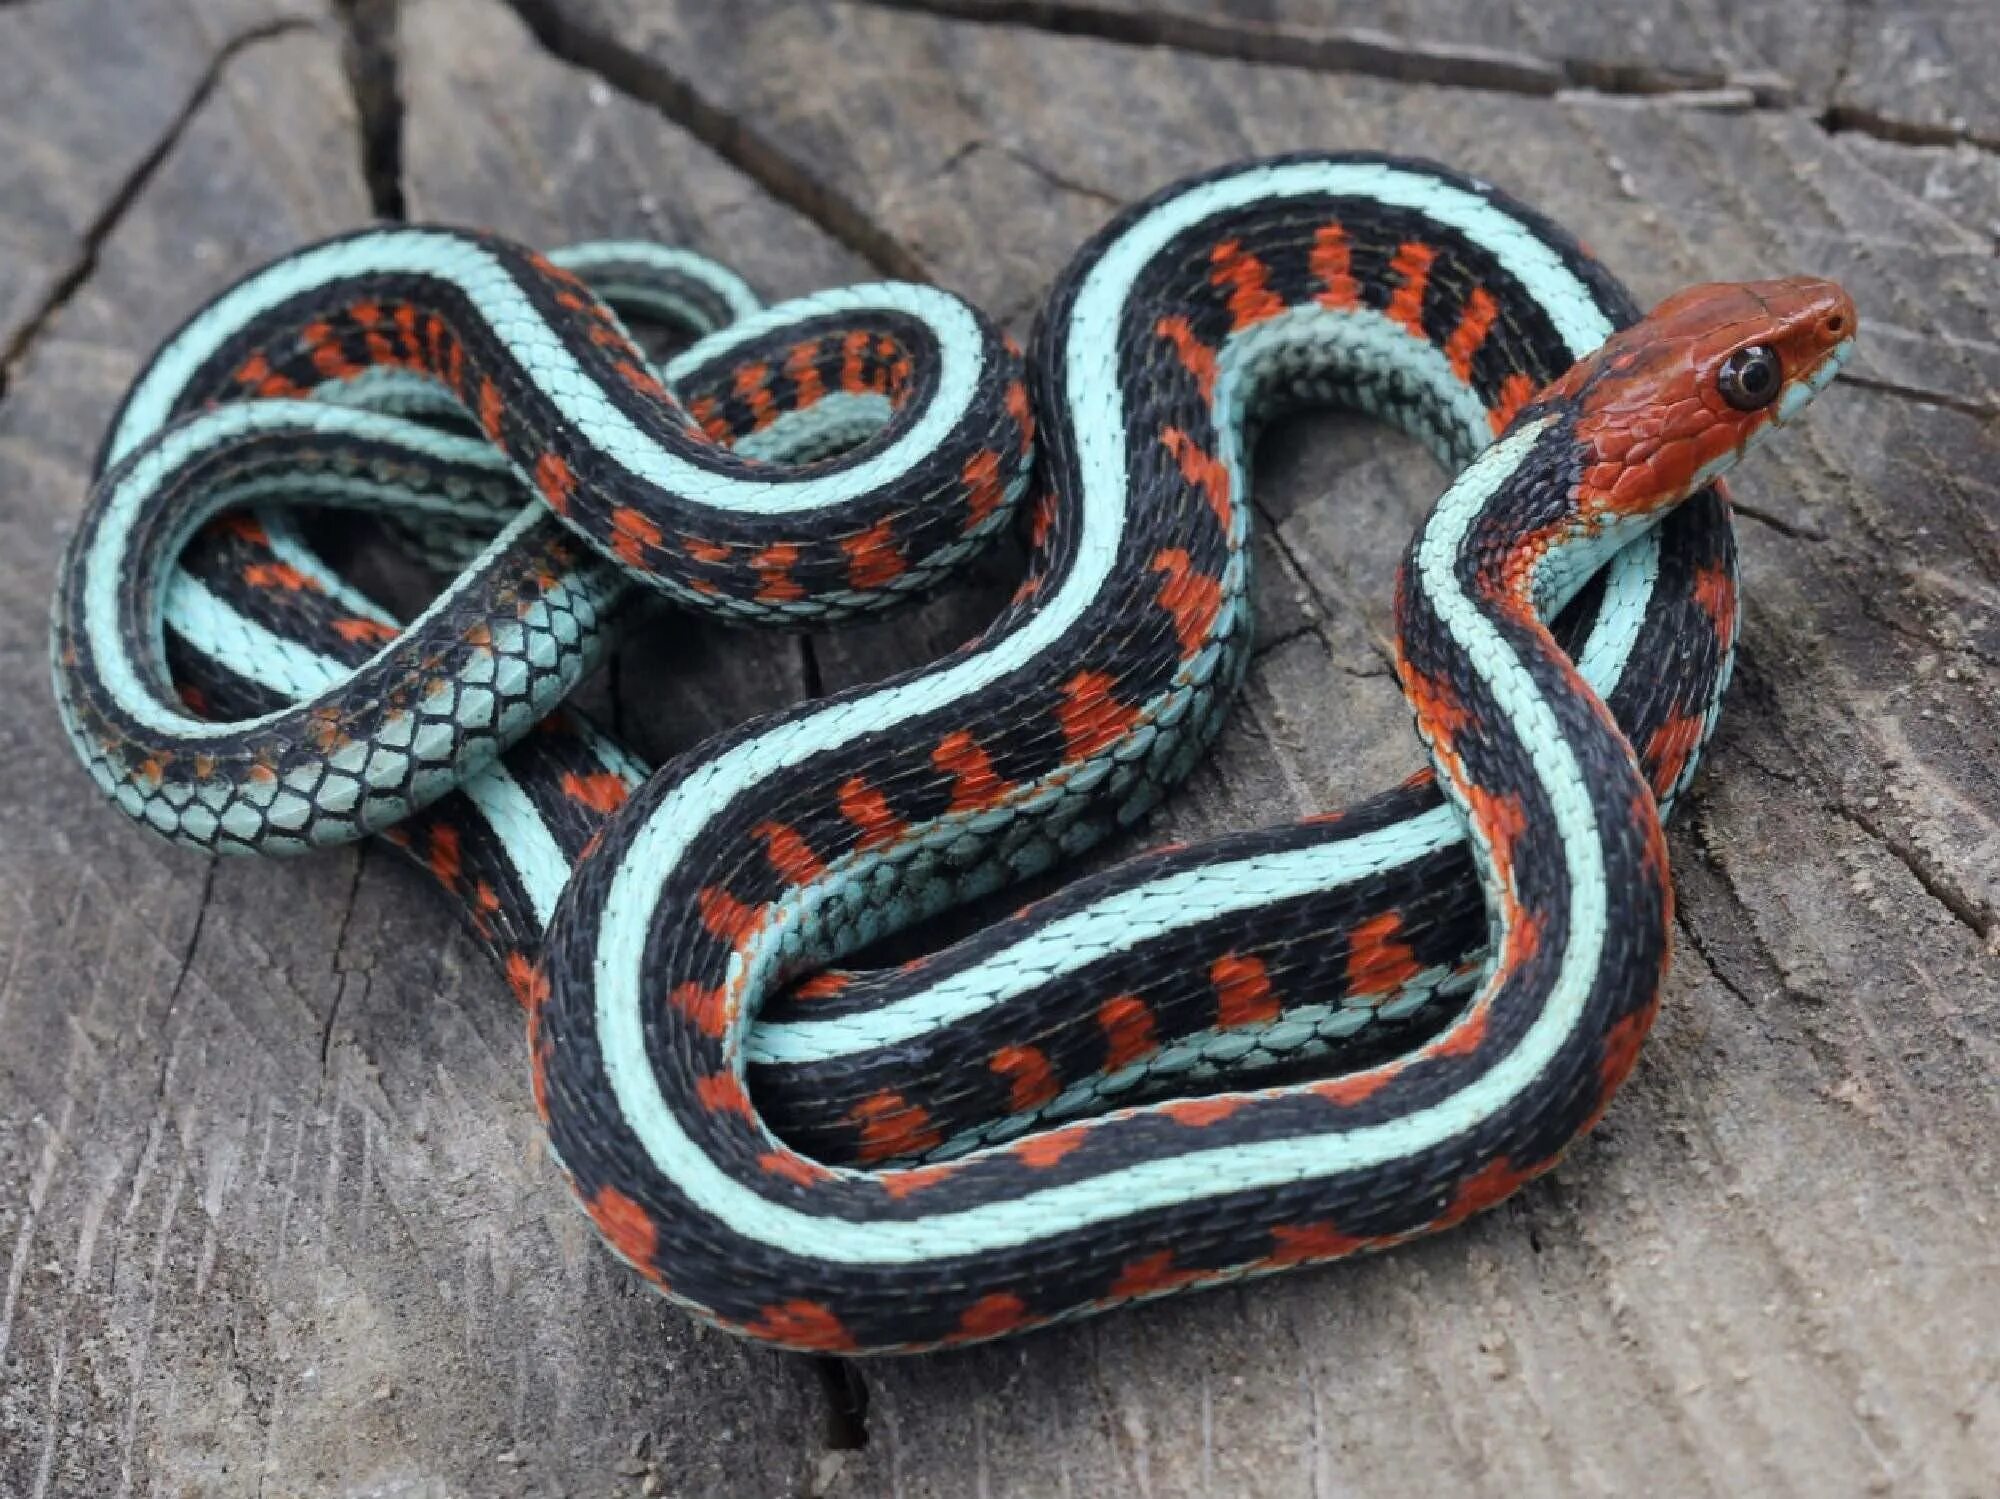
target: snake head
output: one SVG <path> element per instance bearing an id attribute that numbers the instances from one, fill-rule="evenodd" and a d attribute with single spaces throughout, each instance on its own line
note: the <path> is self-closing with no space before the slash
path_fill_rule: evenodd
<path id="1" fill-rule="evenodd" d="M 1802 276 L 1768 281 L 1696 285 L 1673 295 L 1642 320 L 1618 333 L 1547 388 L 1535 406 L 1575 412 L 1575 437 L 1586 455 L 1577 499 L 1585 517 L 1635 519 L 1655 514 L 1715 480 L 1733 465 L 1768 431 L 1789 421 L 1831 380 L 1851 351 L 1859 319 L 1852 298 L 1833 281 Z"/>

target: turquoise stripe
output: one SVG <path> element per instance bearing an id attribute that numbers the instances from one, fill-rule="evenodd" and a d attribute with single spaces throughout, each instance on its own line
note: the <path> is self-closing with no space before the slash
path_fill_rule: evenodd
<path id="1" fill-rule="evenodd" d="M 202 654 L 227 666 L 232 671 L 288 699 L 309 698 L 340 684 L 352 674 L 339 662 L 278 635 L 213 593 L 202 581 L 181 569 L 175 569 L 166 588 L 165 613 L 177 634 L 194 644 Z"/>
<path id="2" fill-rule="evenodd" d="M 529 899 L 539 929 L 545 929 L 570 873 L 570 864 L 529 796 L 503 763 L 497 761 L 480 774 L 467 780 L 461 788 L 496 834 Z"/>

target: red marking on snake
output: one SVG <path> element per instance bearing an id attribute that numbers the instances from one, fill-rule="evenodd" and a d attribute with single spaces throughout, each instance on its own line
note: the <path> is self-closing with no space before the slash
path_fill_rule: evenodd
<path id="1" fill-rule="evenodd" d="M 916 1192 L 937 1184 L 954 1176 L 958 1169 L 954 1164 L 946 1163 L 886 1171 L 877 1177 L 885 1191 L 892 1199 L 900 1201 Z"/>
<path id="2" fill-rule="evenodd" d="M 1031 519 L 1030 536 L 1031 546 L 1037 551 L 1044 550 L 1057 522 L 1059 509 L 1056 494 L 1052 490 L 1044 493 L 1038 500 Z"/>
<path id="3" fill-rule="evenodd" d="M 399 304 L 393 316 L 403 347 L 403 363 L 413 368 L 420 369 L 425 367 L 425 359 L 418 332 L 418 311 L 413 303 Z"/>
<path id="4" fill-rule="evenodd" d="M 860 830 L 859 848 L 867 850 L 893 840 L 902 833 L 906 825 L 891 809 L 884 794 L 857 774 L 839 787 L 838 800 L 841 813 Z"/>
<path id="5" fill-rule="evenodd" d="M 742 902 L 721 886 L 708 886 L 701 889 L 697 897 L 701 920 L 705 928 L 718 939 L 733 946 L 739 944 L 756 926 L 762 917 L 763 908 Z"/>
<path id="6" fill-rule="evenodd" d="M 1172 343 L 1183 366 L 1195 380 L 1204 400 L 1211 400 L 1218 371 L 1216 351 L 1197 337 L 1188 319 L 1180 314 L 1160 317 L 1154 331 Z"/>
<path id="7" fill-rule="evenodd" d="M 621 777 L 611 772 L 583 774 L 566 771 L 561 780 L 561 789 L 570 799 L 600 815 L 609 815 L 625 803 L 629 796 L 629 788 Z"/>
<path id="8" fill-rule="evenodd" d="M 740 1080 L 732 1071 L 704 1075 L 696 1080 L 696 1097 L 704 1109 L 710 1112 L 735 1114 L 747 1119 L 755 1119 L 755 1112 Z"/>
<path id="9" fill-rule="evenodd" d="M 1462 380 L 1470 382 L 1474 360 L 1498 315 L 1498 307 L 1494 298 L 1482 287 L 1475 287 L 1469 295 L 1457 326 L 1447 340 L 1444 351 L 1455 373 Z"/>
<path id="10" fill-rule="evenodd" d="M 478 415 L 480 423 L 490 440 L 497 444 L 503 442 L 504 430 L 504 408 L 499 389 L 490 377 L 481 376 L 478 402 Z"/>
<path id="11" fill-rule="evenodd" d="M 1105 1070 L 1116 1070 L 1134 1063 L 1158 1049 L 1154 1018 L 1150 1007 L 1136 995 L 1124 994 L 1105 1001 L 1097 1011 L 1098 1024 L 1106 1039 Z"/>
<path id="12" fill-rule="evenodd" d="M 444 368 L 444 347 L 446 331 L 442 318 L 436 312 L 426 316 L 424 327 L 425 344 L 424 357 L 425 366 L 431 373 L 442 375 Z"/>
<path id="13" fill-rule="evenodd" d="M 1309 1086 L 1314 1094 L 1342 1107 L 1356 1106 L 1386 1087 L 1400 1069 L 1399 1065 L 1394 1063 L 1314 1083 Z"/>
<path id="14" fill-rule="evenodd" d="M 635 508 L 621 505 L 614 508 L 610 515 L 612 548 L 620 559 L 634 568 L 645 567 L 651 554 L 659 549 L 663 538 L 660 527 Z"/>
<path id="15" fill-rule="evenodd" d="M 1599 1066 L 1599 1098 L 1584 1126 L 1585 1131 L 1592 1129 L 1601 1120 L 1613 1097 L 1634 1068 L 1643 1043 L 1656 1019 L 1660 1006 L 1660 995 L 1656 992 L 1643 1007 L 1627 1015 L 1613 1025 L 1606 1036 Z"/>
<path id="16" fill-rule="evenodd" d="M 1351 246 L 1344 228 L 1336 221 L 1321 226 L 1317 231 L 1309 263 L 1311 273 L 1323 288 L 1316 298 L 1321 304 L 1333 309 L 1352 310 L 1361 306 L 1359 287 L 1351 272 Z"/>
<path id="17" fill-rule="evenodd" d="M 1230 239 L 1219 243 L 1211 252 L 1211 284 L 1229 291 L 1228 306 L 1232 321 L 1232 331 L 1237 331 L 1277 315 L 1285 310 L 1285 300 L 1269 288 L 1269 268 L 1254 254 L 1244 249 L 1238 240 Z"/>
<path id="18" fill-rule="evenodd" d="M 351 643 L 379 643 L 393 638 L 399 633 L 396 627 L 381 621 L 360 617 L 345 617 L 332 622 L 331 627 L 339 637 Z"/>
<path id="19" fill-rule="evenodd" d="M 981 449 L 967 459 L 961 470 L 961 480 L 967 488 L 967 512 L 966 531 L 975 528 L 999 508 L 1005 498 L 1005 488 L 1001 479 L 999 454 L 991 449 Z"/>
<path id="20" fill-rule="evenodd" d="M 1213 1097 L 1178 1100 L 1161 1105 L 1161 1113 L 1179 1123 L 1190 1127 L 1201 1128 L 1229 1117 L 1248 1105 L 1249 1099 L 1240 1096 L 1218 1095 Z"/>
<path id="21" fill-rule="evenodd" d="M 779 876 L 793 886 L 805 884 L 825 875 L 825 865 L 800 833 L 790 825 L 768 820 L 752 828 L 752 835 L 764 843 L 767 860 Z"/>
<path id="22" fill-rule="evenodd" d="M 231 537 L 250 544 L 268 546 L 269 538 L 263 526 L 248 511 L 228 511 L 210 521 L 204 529 L 222 536 Z"/>
<path id="23" fill-rule="evenodd" d="M 928 1111 L 905 1100 L 900 1093 L 883 1089 L 857 1104 L 846 1115 L 846 1121 L 859 1129 L 860 1139 L 857 1159 L 866 1165 L 894 1157 L 920 1154 L 941 1145 L 943 1136 L 936 1128 Z"/>
<path id="24" fill-rule="evenodd" d="M 1422 320 L 1423 301 L 1427 290 L 1431 266 L 1437 255 L 1436 248 L 1417 241 L 1408 241 L 1399 246 L 1391 261 L 1391 269 L 1401 278 L 1385 310 L 1387 316 L 1404 327 L 1416 337 L 1427 339 Z"/>
<path id="25" fill-rule="evenodd" d="M 1430 677 L 1409 664 L 1398 649 L 1397 664 L 1405 694 L 1419 718 L 1445 747 L 1473 722 L 1473 715 L 1460 698 L 1454 685 L 1447 679 Z"/>
<path id="26" fill-rule="evenodd" d="M 694 538 L 687 538 L 682 544 L 685 551 L 697 561 L 713 565 L 725 562 L 730 554 L 730 549 L 725 545 Z"/>
<path id="27" fill-rule="evenodd" d="M 774 1150 L 758 1156 L 758 1166 L 766 1174 L 782 1178 L 802 1187 L 811 1187 L 827 1179 L 831 1174 L 827 1169 L 789 1150 Z"/>
<path id="28" fill-rule="evenodd" d="M 979 811 L 994 805 L 1013 789 L 1012 785 L 998 776 L 986 751 L 978 745 L 969 732 L 958 730 L 944 737 L 932 752 L 931 761 L 938 769 L 955 777 L 956 783 L 948 811 L 953 812 Z"/>
<path id="29" fill-rule="evenodd" d="M 1035 421 L 1028 390 L 1023 380 L 1017 378 L 1009 383 L 1005 396 L 1006 408 L 1016 423 L 1019 434 L 1019 453 L 1025 458 L 1032 450 L 1035 432 Z"/>
<path id="30" fill-rule="evenodd" d="M 789 575 L 789 569 L 797 561 L 798 548 L 790 543 L 779 543 L 765 548 L 751 557 L 750 565 L 762 580 L 756 596 L 759 600 L 769 602 L 795 601 L 805 596 L 805 588 Z"/>
<path id="31" fill-rule="evenodd" d="M 1517 372 L 1507 376 L 1501 385 L 1487 418 L 1496 437 L 1503 432 L 1533 395 L 1535 388 L 1532 380 L 1524 373 Z"/>
<path id="32" fill-rule="evenodd" d="M 824 382 L 817 366 L 819 343 L 815 340 L 805 340 L 793 346 L 788 353 L 783 370 L 793 384 L 795 391 L 795 409 L 803 410 L 816 404 L 825 394 Z"/>
<path id="33" fill-rule="evenodd" d="M 1271 1231 L 1273 1248 L 1264 1261 L 1274 1267 L 1326 1261 L 1352 1254 L 1378 1241 L 1342 1232 L 1330 1222 L 1306 1225 L 1277 1225 Z"/>
<path id="34" fill-rule="evenodd" d="M 713 442 L 723 442 L 730 436 L 731 426 L 713 398 L 704 396 L 694 399 L 689 408 L 689 413 L 699 427 Z"/>
<path id="35" fill-rule="evenodd" d="M 381 331 L 382 313 L 378 304 L 363 301 L 352 304 L 348 310 L 351 320 L 362 330 L 370 362 L 377 366 L 395 366 L 402 363 L 385 332 Z"/>
<path id="36" fill-rule="evenodd" d="M 867 591 L 879 589 L 907 571 L 907 562 L 895 539 L 891 517 L 884 517 L 866 531 L 844 538 L 839 545 L 849 558 L 849 580 L 856 589 Z"/>
<path id="37" fill-rule="evenodd" d="M 1113 1299 L 1126 1299 L 1161 1294 L 1190 1284 L 1203 1278 L 1204 1271 L 1177 1269 L 1172 1250 L 1163 1250 L 1125 1262 L 1108 1293 Z"/>
<path id="38" fill-rule="evenodd" d="M 546 452 L 536 461 L 535 478 L 538 490 L 551 509 L 560 514 L 566 514 L 576 483 L 575 477 L 566 461 L 554 452 Z"/>
<path id="39" fill-rule="evenodd" d="M 505 970 L 507 981 L 524 1009 L 531 1012 L 537 1011 L 547 1000 L 550 990 L 548 978 L 540 966 L 521 952 L 512 952 L 506 957 Z"/>
<path id="40" fill-rule="evenodd" d="M 1710 618 L 1719 639 L 1726 644 L 1734 639 L 1736 619 L 1736 592 L 1733 578 L 1728 568 L 1719 562 L 1700 568 L 1695 579 L 1694 596 L 1698 604 Z"/>
<path id="41" fill-rule="evenodd" d="M 1013 1146 L 1010 1153 L 1032 1169 L 1045 1170 L 1052 1167 L 1084 1143 L 1089 1133 L 1089 1126 L 1078 1125 L 1031 1135 Z"/>
<path id="42" fill-rule="evenodd" d="M 1430 1227 L 1440 1230 L 1454 1226 L 1503 1200 L 1539 1173 L 1535 1170 L 1518 1170 L 1506 1156 L 1492 1161 L 1461 1183 L 1441 1216 Z"/>
<path id="43" fill-rule="evenodd" d="M 905 388 L 912 372 L 912 366 L 908 358 L 902 354 L 900 347 L 890 336 L 884 335 L 877 339 L 875 350 L 880 366 L 875 388 L 886 394 L 895 391 L 895 400 L 899 404 L 906 393 Z"/>
<path id="44" fill-rule="evenodd" d="M 602 1235 L 618 1254 L 656 1283 L 662 1278 L 652 1263 L 657 1245 L 656 1228 L 649 1214 L 634 1200 L 614 1187 L 607 1185 L 600 1188 L 587 1202 L 587 1211 Z"/>
<path id="45" fill-rule="evenodd" d="M 1698 711 L 1672 714 L 1658 726 L 1648 738 L 1641 754 L 1642 764 L 1653 769 L 1649 779 L 1657 795 L 1666 796 L 1680 782 L 1689 761 L 1699 745 L 1706 722 L 1705 716 Z"/>
<path id="46" fill-rule="evenodd" d="M 247 357 L 233 376 L 236 381 L 260 397 L 298 396 L 305 394 L 304 389 L 291 379 L 274 371 L 262 351 L 256 351 Z"/>
<path id="47" fill-rule="evenodd" d="M 684 1016 L 700 1034 L 711 1039 L 718 1039 L 724 1034 L 733 1011 L 728 995 L 724 989 L 704 989 L 691 981 L 677 986 L 669 996 L 669 1004 Z"/>
<path id="48" fill-rule="evenodd" d="M 1005 1292 L 993 1292 L 973 1303 L 961 1316 L 957 1337 L 974 1340 L 996 1337 L 1021 1328 L 1029 1319 L 1027 1304 L 1017 1295 Z"/>
<path id="49" fill-rule="evenodd" d="M 1227 531 L 1231 521 L 1230 477 L 1227 467 L 1221 460 L 1200 447 L 1180 429 L 1170 426 L 1161 429 L 1160 440 L 1177 462 L 1185 480 L 1202 491 L 1221 526 Z"/>
<path id="50" fill-rule="evenodd" d="M 322 592 L 320 584 L 290 564 L 280 561 L 248 564 L 242 571 L 244 581 L 254 587 L 269 589 L 281 589 L 288 592 Z"/>
<path id="51" fill-rule="evenodd" d="M 831 999 L 844 991 L 851 983 L 851 975 L 845 971 L 829 970 L 815 975 L 797 985 L 793 991 L 796 997 L 807 1001 Z"/>
<path id="52" fill-rule="evenodd" d="M 1218 1024 L 1226 1028 L 1275 1019 L 1281 1008 L 1279 998 L 1270 984 L 1265 964 L 1258 958 L 1230 952 L 1215 960 L 1209 970 L 1209 978 L 1217 993 Z"/>
<path id="53" fill-rule="evenodd" d="M 842 390 L 852 394 L 859 394 L 868 390 L 863 367 L 863 358 L 869 346 L 870 335 L 862 331 L 848 333 L 842 340 L 842 363 L 840 377 Z"/>
<path id="54" fill-rule="evenodd" d="M 431 828 L 427 864 L 434 876 L 448 888 L 453 887 L 462 873 L 462 860 L 459 834 L 456 829 L 446 824 L 438 824 Z"/>
<path id="55" fill-rule="evenodd" d="M 795 1347 L 824 1352 L 840 1352 L 854 1349 L 855 1342 L 835 1313 L 821 1302 L 803 1299 L 795 1299 L 764 1307 L 757 1318 L 746 1326 L 746 1331 L 756 1336 Z"/>
<path id="56" fill-rule="evenodd" d="M 1064 684 L 1062 700 L 1055 709 L 1065 737 L 1065 761 L 1077 762 L 1095 755 L 1125 736 L 1139 717 L 1138 709 L 1118 701 L 1112 694 L 1117 679 L 1104 672 L 1082 671 Z"/>
<path id="57" fill-rule="evenodd" d="M 1345 991 L 1348 996 L 1385 996 L 1394 992 L 1421 970 L 1410 945 L 1397 938 L 1403 927 L 1401 912 L 1384 911 L 1357 924 L 1348 934 L 1348 953 L 1345 965 Z"/>
<path id="58" fill-rule="evenodd" d="M 1421 1054 L 1433 1058 L 1474 1055 L 1484 1041 L 1488 1024 L 1489 1008 L 1481 1002 L 1424 1047 Z"/>
<path id="59" fill-rule="evenodd" d="M 733 383 L 736 391 L 747 403 L 751 411 L 754 430 L 761 430 L 769 426 L 778 414 L 776 405 L 768 387 L 770 372 L 769 366 L 761 361 L 740 367 L 735 373 Z"/>
<path id="60" fill-rule="evenodd" d="M 1026 1045 L 1008 1045 L 998 1049 L 989 1060 L 988 1070 L 1010 1082 L 1010 1108 L 1017 1113 L 1024 1113 L 1040 1108 L 1055 1098 L 1060 1090 L 1059 1082 L 1046 1054 L 1037 1047 Z"/>
<path id="61" fill-rule="evenodd" d="M 1157 596 L 1159 604 L 1172 614 L 1182 660 L 1188 660 L 1205 645 L 1220 610 L 1222 598 L 1221 585 L 1217 580 L 1195 569 L 1189 554 L 1183 549 L 1169 548 L 1156 553 L 1150 564 L 1150 570 L 1165 575 Z"/>
<path id="62" fill-rule="evenodd" d="M 629 358 L 618 360 L 614 366 L 616 373 L 634 390 L 649 397 L 660 400 L 669 399 L 669 394 L 664 385 L 643 365 Z"/>

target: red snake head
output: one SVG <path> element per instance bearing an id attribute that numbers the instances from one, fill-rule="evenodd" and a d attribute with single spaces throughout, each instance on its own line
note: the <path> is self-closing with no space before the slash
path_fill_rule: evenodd
<path id="1" fill-rule="evenodd" d="M 1853 301 L 1836 282 L 1802 276 L 1768 281 L 1697 285 L 1673 295 L 1548 387 L 1538 405 L 1561 404 L 1576 409 L 1575 437 L 1587 454 L 1577 502 L 1587 519 L 1647 516 L 1684 498 L 1728 469 L 1764 432 L 1787 421 L 1830 381 L 1850 351 L 1859 320 Z"/>

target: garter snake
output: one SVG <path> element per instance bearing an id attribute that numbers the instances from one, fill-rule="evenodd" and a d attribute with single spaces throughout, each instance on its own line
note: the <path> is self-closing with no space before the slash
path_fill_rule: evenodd
<path id="1" fill-rule="evenodd" d="M 1671 900 L 1659 823 L 1713 725 L 1735 631 L 1734 551 L 1716 477 L 1826 382 L 1850 348 L 1856 315 L 1839 288 L 1805 279 L 1693 290 L 1636 324 L 1628 295 L 1561 230 L 1488 186 L 1421 162 L 1316 154 L 1249 163 L 1176 185 L 1121 214 L 1084 248 L 1048 298 L 1028 360 L 965 303 L 926 287 L 858 287 L 756 312 L 724 278 L 629 247 L 568 268 L 485 235 L 383 228 L 308 249 L 238 283 L 166 343 L 126 401 L 65 567 L 54 615 L 58 697 L 75 746 L 110 796 L 165 835 L 211 849 L 283 852 L 387 829 L 461 895 L 528 1008 L 534 1093 L 558 1161 L 610 1246 L 669 1295 L 715 1322 L 791 1348 L 894 1352 L 991 1337 L 1121 1302 L 1386 1245 L 1458 1221 L 1551 1166 L 1627 1073 L 1659 1000 Z M 1413 544 L 1398 581 L 1398 670 L 1440 773 L 1339 813 L 1150 854 L 1080 882 L 918 964 L 852 975 L 834 965 L 881 936 L 1052 865 L 1140 818 L 1207 747 L 1248 653 L 1247 446 L 1255 423 L 1298 400 L 1348 405 L 1403 426 L 1460 473 Z M 783 624 L 871 610 L 923 589 L 997 530 L 1029 492 L 1029 575 L 990 628 L 940 663 L 743 726 L 651 776 L 576 724 L 529 732 L 587 667 L 634 574 L 686 605 Z M 391 509 L 438 540 L 498 523 L 493 539 L 405 631 L 305 555 L 284 523 L 241 518 L 300 502 Z M 1255 1067 L 1444 1004 L 1456 1013 L 1405 1056 L 1327 1077 L 1253 1089 Z M 586 282 L 709 334 L 657 375 Z M 472 429 L 446 432 L 390 414 L 444 389 Z M 1105 1110 L 1206 1071 L 1234 1090 Z"/>

